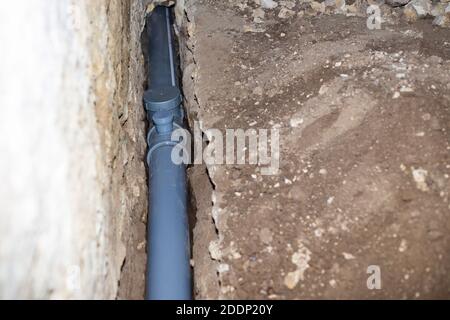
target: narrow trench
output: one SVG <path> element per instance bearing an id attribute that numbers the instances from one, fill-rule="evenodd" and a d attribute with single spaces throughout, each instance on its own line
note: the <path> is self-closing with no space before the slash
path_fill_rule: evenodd
<path id="1" fill-rule="evenodd" d="M 190 165 L 186 167 L 187 173 L 188 215 L 191 256 L 192 278 L 192 295 L 195 300 L 197 295 L 196 290 L 196 279 L 194 250 L 196 237 L 194 231 L 197 225 L 197 218 L 199 202 L 204 202 L 204 194 L 211 201 L 211 193 L 213 188 L 213 184 L 204 165 L 198 166 Z M 144 29 L 141 35 L 141 45 L 145 63 L 144 68 L 145 80 L 143 84 L 144 91 L 149 88 L 148 77 L 151 70 L 151 66 L 149 66 L 149 23 L 148 19 L 151 13 L 146 16 L 146 21 Z M 174 33 L 174 47 L 176 56 L 177 78 L 177 83 L 183 96 L 182 66 L 180 54 L 180 38 Z M 189 110 L 187 110 L 185 104 L 183 104 L 184 111 L 186 115 L 184 122 L 185 127 L 192 135 L 192 130 L 188 118 L 188 114 Z M 146 181 L 148 186 L 149 170 L 147 163 L 145 163 L 147 174 Z M 150 124 L 147 118 L 146 125 L 146 133 L 149 130 Z M 174 21 L 174 13 L 171 9 L 172 21 Z M 201 191 L 201 200 L 198 200 L 198 195 Z"/>
<path id="2" fill-rule="evenodd" d="M 217 267 L 220 262 L 213 259 L 210 253 L 209 245 L 219 239 L 219 233 L 212 215 L 213 204 L 213 195 L 215 186 L 205 164 L 200 165 L 188 165 L 187 170 L 187 189 L 188 199 L 187 203 L 191 254 L 192 295 L 193 299 L 216 299 L 220 297 L 221 282 Z M 147 205 L 143 218 L 132 223 L 140 225 L 132 228 L 139 231 L 133 237 L 133 243 L 123 263 L 117 299 L 145 299 L 146 265 L 148 243 L 145 247 L 147 237 L 148 209 Z M 190 112 L 190 108 L 195 109 L 199 102 L 189 97 L 193 96 L 191 91 L 183 92 L 183 67 L 190 59 L 191 52 L 186 47 L 187 36 L 185 32 L 178 30 L 179 32 L 174 32 L 175 49 L 177 65 L 177 77 L 179 88 L 183 95 L 183 105 L 186 116 L 184 122 L 185 128 L 192 134 L 191 126 L 197 118 L 195 112 Z M 147 90 L 149 86 L 149 73 L 152 69 L 149 65 L 149 19 L 151 12 L 145 18 L 145 26 L 140 37 L 142 52 L 144 59 L 143 82 L 141 83 L 143 91 Z M 143 159 L 147 174 L 145 182 L 148 187 L 149 170 L 146 160 Z M 150 127 L 149 121 L 145 118 L 145 128 L 146 134 Z M 203 151 L 208 143 L 203 133 Z M 186 90 L 193 90 L 190 84 Z"/>

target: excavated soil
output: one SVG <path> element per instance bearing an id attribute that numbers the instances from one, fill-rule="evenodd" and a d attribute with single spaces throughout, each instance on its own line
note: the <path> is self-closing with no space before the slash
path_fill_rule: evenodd
<path id="1" fill-rule="evenodd" d="M 280 129 L 280 170 L 277 175 L 263 176 L 258 166 L 244 165 L 195 166 L 190 169 L 192 190 L 197 219 L 194 231 L 193 263 L 197 298 L 267 299 L 450 298 L 450 207 L 449 203 L 450 181 L 450 51 L 449 30 L 433 27 L 430 22 L 383 24 L 382 30 L 368 30 L 364 17 L 348 17 L 341 15 L 301 16 L 279 19 L 277 10 L 266 11 L 264 30 L 252 29 L 252 8 L 241 10 L 227 2 L 211 1 L 186 1 L 184 22 L 181 28 L 185 99 L 191 125 L 195 119 L 203 122 L 203 128 Z M 379 266 L 382 288 L 372 290 L 367 287 L 370 266 Z"/>

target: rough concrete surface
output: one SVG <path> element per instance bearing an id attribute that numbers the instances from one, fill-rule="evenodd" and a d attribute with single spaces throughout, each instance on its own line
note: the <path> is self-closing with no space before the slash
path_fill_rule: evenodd
<path id="1" fill-rule="evenodd" d="M 146 173 L 143 159 L 145 151 L 145 118 L 141 101 L 144 78 L 143 60 L 140 44 L 140 36 L 144 23 L 146 1 L 75 1 L 69 0 L 39 1 L 0 1 L 0 38 L 2 45 L 0 52 L 0 175 L 2 181 L 0 188 L 0 298 L 102 298 L 113 299 L 117 297 L 119 282 L 123 271 L 120 295 L 126 297 L 142 297 L 144 288 L 145 252 L 145 226 L 142 220 L 146 213 Z M 134 255 L 133 265 L 129 265 L 128 255 Z"/>
<path id="2" fill-rule="evenodd" d="M 280 170 L 277 175 L 263 176 L 257 166 L 220 165 L 196 166 L 190 169 L 197 221 L 194 227 L 193 257 L 196 297 L 201 299 L 222 298 L 300 299 L 385 298 L 450 298 L 450 208 L 449 203 L 450 175 L 450 54 L 449 29 L 434 27 L 429 19 L 407 23 L 400 8 L 383 8 L 383 21 L 381 30 L 369 30 L 366 26 L 367 16 L 346 7 L 344 14 L 329 14 L 322 4 L 307 5 L 308 1 L 277 1 L 277 7 L 260 9 L 260 1 L 187 1 L 178 9 L 185 101 L 191 127 L 197 119 L 203 122 L 203 131 L 210 128 L 280 129 Z M 381 289 L 371 287 L 373 270 L 381 271 Z"/>

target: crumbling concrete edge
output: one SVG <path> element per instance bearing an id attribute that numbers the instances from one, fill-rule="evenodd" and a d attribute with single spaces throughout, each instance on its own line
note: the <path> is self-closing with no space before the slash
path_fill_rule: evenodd
<path id="1" fill-rule="evenodd" d="M 197 222 L 194 228 L 193 258 L 194 274 L 194 293 L 196 299 L 221 299 L 221 283 L 219 270 L 221 262 L 221 252 L 220 248 L 221 236 L 216 212 L 220 209 L 218 205 L 214 175 L 214 169 L 207 165 L 197 166 L 189 177 L 193 192 L 196 191 L 195 184 L 204 185 L 201 180 L 207 179 L 210 187 L 211 198 L 209 203 L 196 203 L 197 213 Z M 190 128 L 194 128 L 194 122 L 201 120 L 201 106 L 197 96 L 197 82 L 198 66 L 195 55 L 195 37 L 196 27 L 195 20 L 196 0 L 178 0 L 175 7 L 175 13 L 178 39 L 180 48 L 180 65 L 182 72 L 182 81 L 185 107 Z M 205 200 L 199 200 L 199 197 L 194 197 L 199 201 L 205 202 Z M 204 128 L 199 128 L 204 135 Z M 203 176 L 198 176 L 200 171 Z M 198 236 L 199 232 L 205 233 Z M 199 193 L 205 190 L 198 190 Z"/>

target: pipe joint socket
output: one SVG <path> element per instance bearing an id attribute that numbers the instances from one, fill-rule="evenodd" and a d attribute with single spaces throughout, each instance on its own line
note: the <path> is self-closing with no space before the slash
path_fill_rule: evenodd
<path id="1" fill-rule="evenodd" d="M 154 115 L 158 112 L 162 111 L 166 111 L 172 114 L 175 122 L 182 124 L 184 116 L 182 105 L 182 97 L 180 91 L 177 87 L 173 86 L 163 86 L 161 87 L 151 88 L 144 93 L 144 102 L 145 106 L 149 119 L 153 119 Z"/>
<path id="2" fill-rule="evenodd" d="M 153 116 L 153 123 L 155 127 L 156 132 L 161 135 L 171 133 L 173 129 L 173 126 L 174 116 L 171 112 L 167 111 L 157 111 Z"/>
<path id="3" fill-rule="evenodd" d="M 178 141 L 172 140 L 172 134 L 176 129 L 184 129 L 174 121 L 173 114 L 167 111 L 157 111 L 153 116 L 153 126 L 149 132 L 147 138 L 147 142 L 149 146 L 149 151 L 147 157 L 147 163 L 150 165 L 153 153 L 158 149 L 162 147 L 172 147 L 177 145 L 182 140 Z"/>

